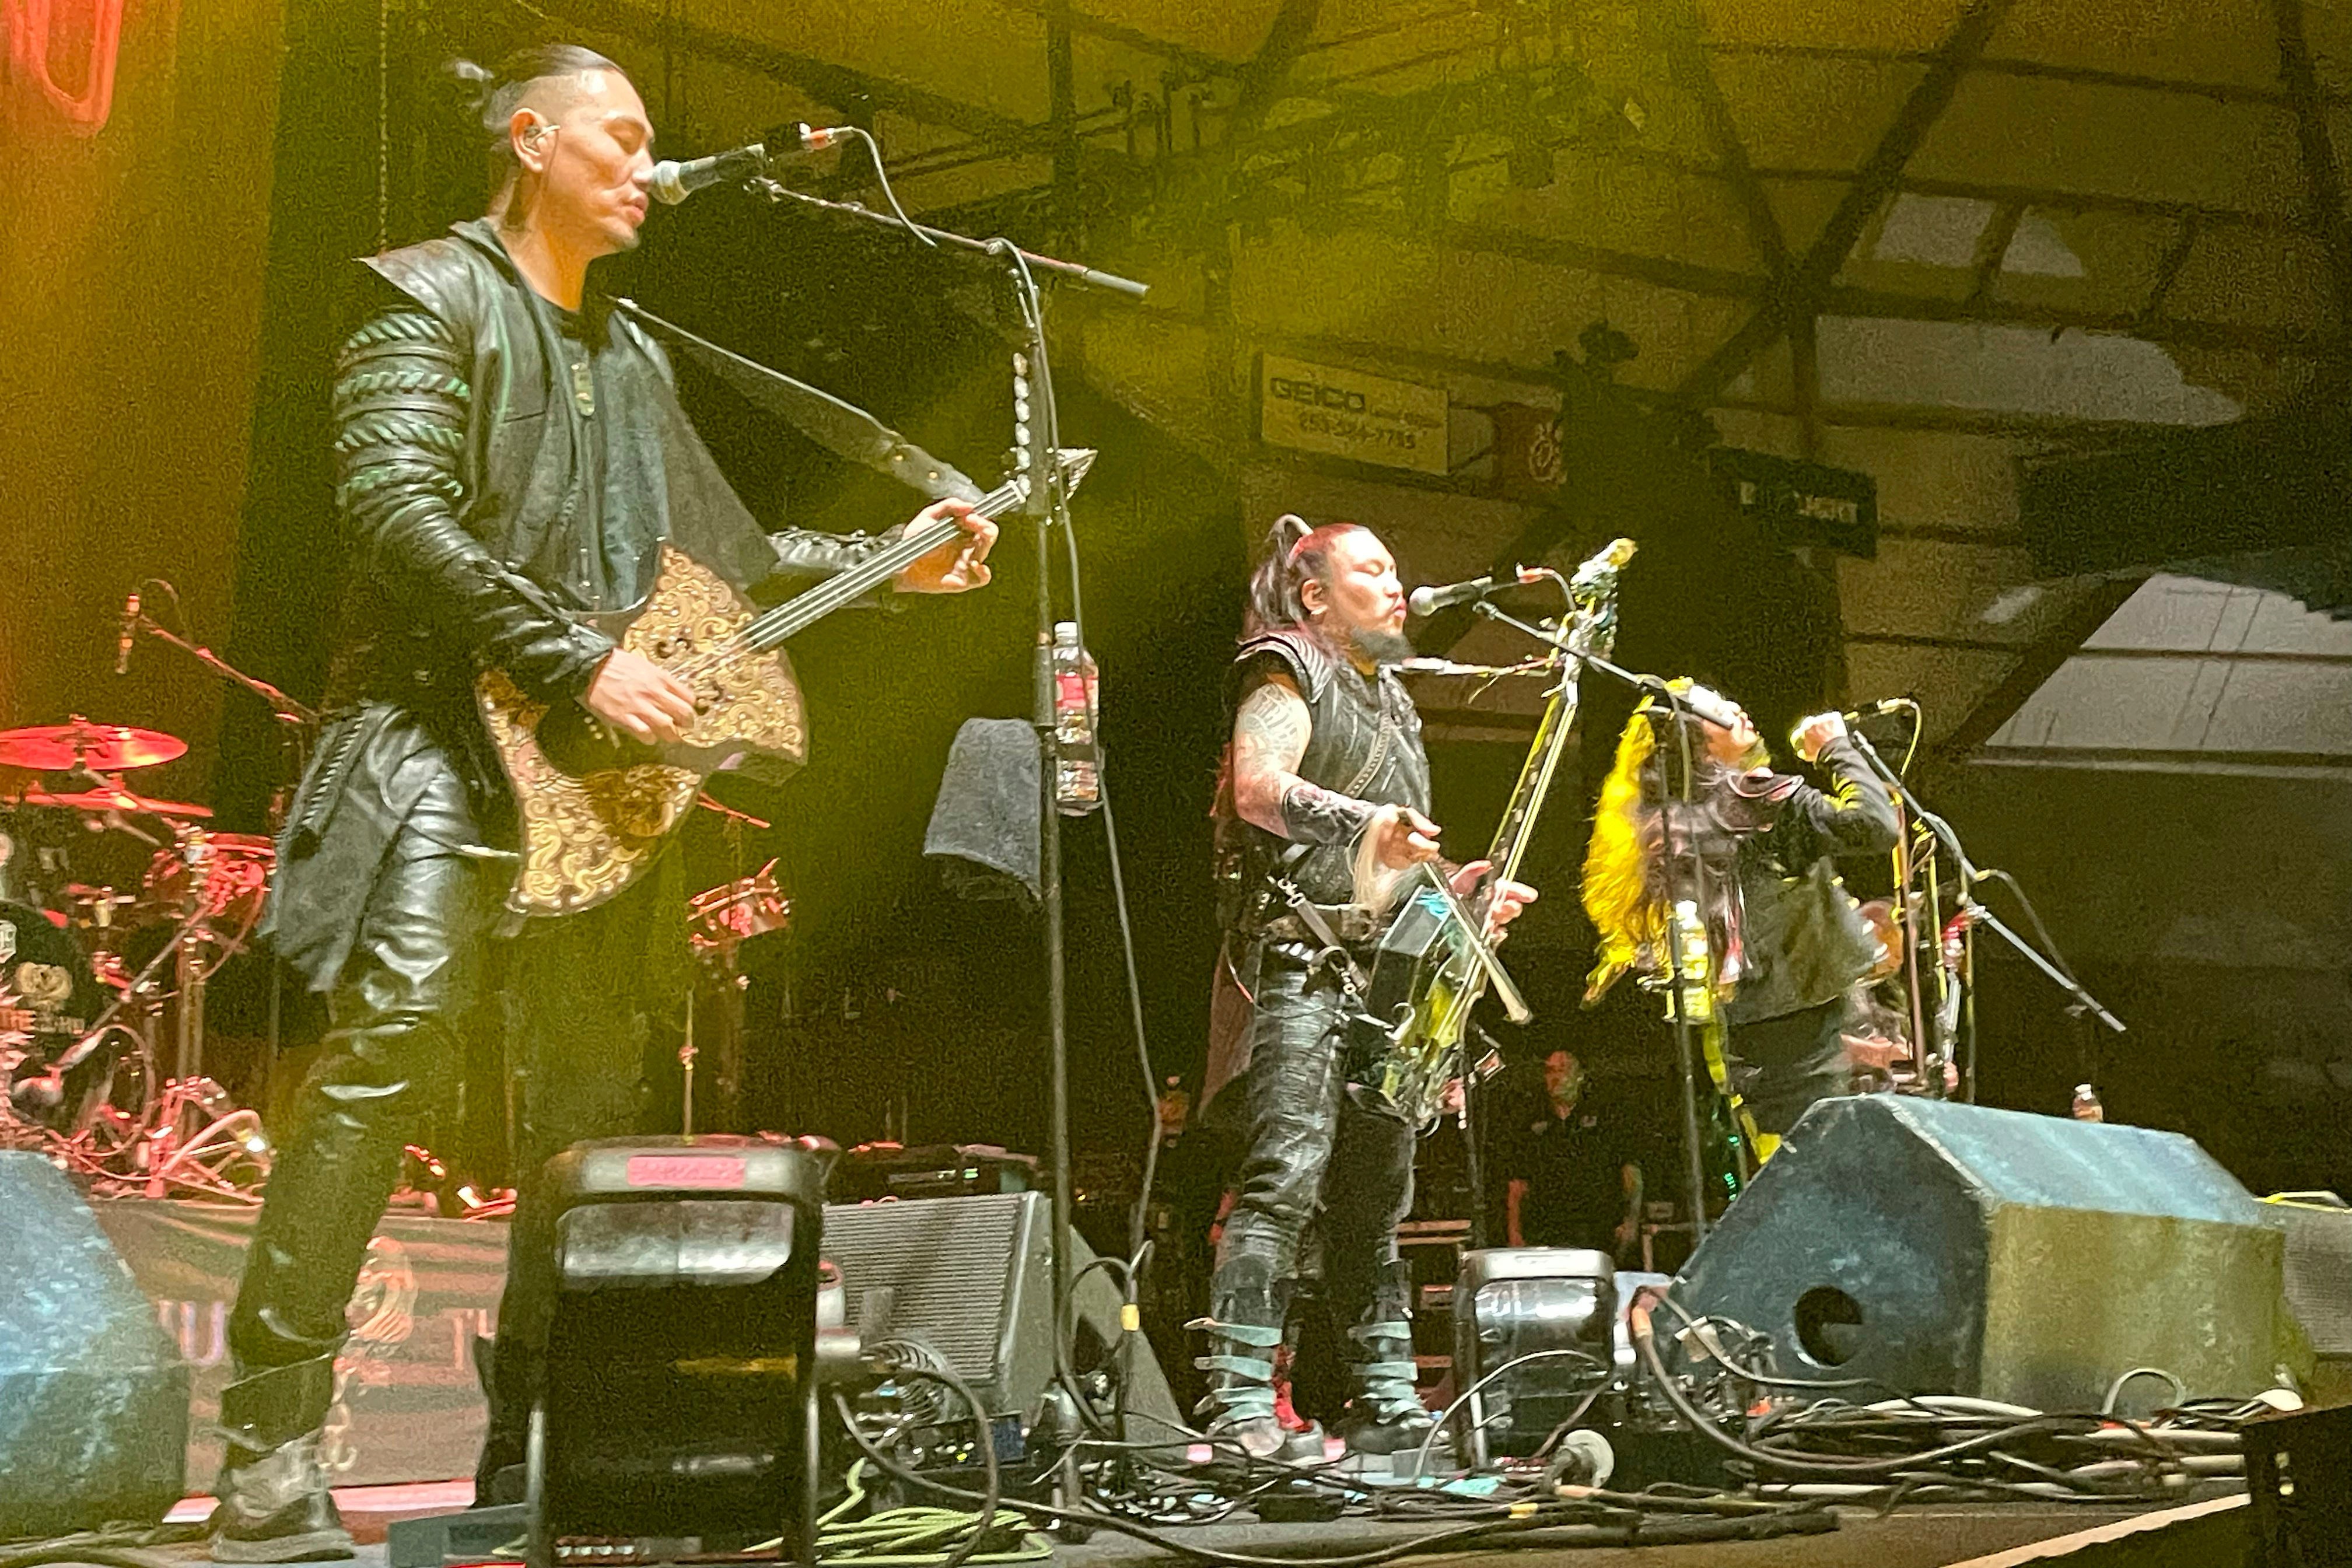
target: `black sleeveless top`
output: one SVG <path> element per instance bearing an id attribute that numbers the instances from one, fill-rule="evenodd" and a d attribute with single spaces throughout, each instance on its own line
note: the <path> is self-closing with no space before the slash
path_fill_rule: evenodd
<path id="1" fill-rule="evenodd" d="M 1395 671 L 1383 667 L 1370 679 L 1307 632 L 1286 629 L 1246 639 L 1238 649 L 1233 669 L 1234 699 L 1245 693 L 1254 678 L 1278 671 L 1293 679 L 1310 710 L 1310 736 L 1297 772 L 1307 781 L 1334 792 L 1380 805 L 1402 805 L 1426 815 L 1430 809 L 1430 773 L 1418 716 Z M 1218 790 L 1216 836 L 1220 918 L 1228 928 L 1246 936 L 1286 909 L 1266 881 L 1293 844 L 1240 818 L 1232 808 L 1229 775 Z M 1317 904 L 1341 905 L 1354 901 L 1353 844 L 1316 845 L 1286 871 L 1309 900 Z"/>

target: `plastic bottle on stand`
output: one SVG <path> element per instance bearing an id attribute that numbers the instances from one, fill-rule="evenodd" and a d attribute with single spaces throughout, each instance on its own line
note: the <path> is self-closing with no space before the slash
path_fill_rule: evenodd
<path id="1" fill-rule="evenodd" d="M 2072 1118 L 2078 1121 L 2101 1121 L 2105 1120 L 2103 1105 L 2093 1085 L 2085 1083 L 2076 1086 L 2070 1109 Z"/>
<path id="2" fill-rule="evenodd" d="M 1079 644 L 1076 623 L 1065 621 L 1055 625 L 1053 652 L 1055 754 L 1055 798 L 1061 815 L 1078 817 L 1100 807 L 1099 747 L 1096 729 L 1098 713 L 1098 676 L 1094 659 Z"/>

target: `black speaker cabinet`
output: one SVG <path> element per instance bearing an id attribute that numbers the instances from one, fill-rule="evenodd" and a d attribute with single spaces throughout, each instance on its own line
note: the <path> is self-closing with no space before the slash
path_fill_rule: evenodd
<path id="1" fill-rule="evenodd" d="M 2183 1378 L 2192 1395 L 2247 1395 L 2271 1386 L 2281 1352 L 2282 1238 L 2259 1203 L 2191 1140 L 2178 1134 L 1903 1097 L 1873 1096 L 1827 1100 L 1809 1110 L 1683 1269 L 1675 1297 L 1693 1313 L 1725 1315 L 1770 1335 L 1784 1374 L 1872 1377 L 1906 1393 L 1958 1393 L 2051 1410 L 2097 1408 L 2113 1379 L 2135 1366 L 2160 1366 Z"/>
<path id="2" fill-rule="evenodd" d="M 556 1203 L 557 1296 L 549 1331 L 543 1398 L 533 1415 L 528 1481 L 532 1568 L 614 1555 L 614 1541 L 658 1542 L 666 1556 L 726 1553 L 781 1537 L 788 1560 L 811 1563 L 817 1472 L 814 1357 L 824 1159 L 811 1150 L 745 1138 L 593 1140 L 551 1160 L 546 1178 Z"/>
<path id="3" fill-rule="evenodd" d="M 43 1156 L 28 1152 L 0 1152 L 0 1539 L 58 1536 L 117 1521 L 156 1522 L 184 1493 L 190 1373 L 149 1302 L 75 1189 Z"/>
<path id="4" fill-rule="evenodd" d="M 1054 1376 L 1048 1198 L 1038 1192 L 828 1205 L 824 1217 L 825 1256 L 841 1269 L 848 1325 L 865 1332 L 919 1339 L 933 1348 L 989 1406 L 989 1415 L 1036 1424 Z M 1076 1370 L 1089 1371 L 1119 1350 L 1122 1299 L 1103 1270 L 1086 1271 L 1095 1256 L 1082 1237 L 1070 1237 Z M 1126 1409 L 1139 1420 L 1132 1436 L 1144 1441 L 1163 1435 L 1179 1415 L 1162 1370 L 1139 1332 L 1126 1346 Z M 961 1420 L 964 1413 L 942 1407 L 940 1415 Z"/>

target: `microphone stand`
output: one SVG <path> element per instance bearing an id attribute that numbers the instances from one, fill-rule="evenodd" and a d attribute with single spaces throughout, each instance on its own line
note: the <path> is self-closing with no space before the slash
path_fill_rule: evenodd
<path id="1" fill-rule="evenodd" d="M 859 204 L 820 198 L 758 174 L 745 184 L 774 204 L 788 200 L 1003 267 L 1009 271 L 1022 321 L 1023 346 L 1013 356 L 1015 450 L 1029 472 L 1026 510 L 1034 521 L 1037 571 L 1033 720 L 1038 737 L 1040 766 L 1040 885 L 1047 976 L 1050 1102 L 1051 1265 L 1055 1366 L 1074 1400 L 1079 1394 L 1067 1362 L 1066 1315 L 1071 1288 L 1070 1241 L 1074 1209 L 1069 1124 L 1067 1005 L 1062 845 L 1058 806 L 1053 649 L 1054 610 L 1051 547 L 1057 526 L 1071 554 L 1073 614 L 1085 636 L 1076 578 L 1076 552 L 1060 454 L 1057 404 L 1051 372 L 1038 274 L 1045 273 L 1139 300 L 1148 285 L 1021 248 L 1003 237 L 979 239 L 873 210 Z"/>
<path id="2" fill-rule="evenodd" d="M 1667 949 L 1668 980 L 1680 1079 L 1683 1141 L 1694 1253 L 1707 1237 L 1707 1184 L 1699 1121 L 1697 1075 L 1701 1071 L 1684 988 L 1682 934 L 1673 896 L 1667 899 Z M 1563 631 L 1530 624 L 1510 616 L 1482 597 L 1475 605 L 1478 615 L 1509 626 L 1560 652 L 1567 659 L 1610 676 L 1637 690 L 1664 694 L 1671 708 L 1679 712 L 1679 699 L 1663 678 L 1627 670 L 1601 656 L 1574 647 Z M 1669 858 L 1677 864 L 1685 858 L 1669 842 Z M 1685 794 L 1691 779 L 1688 766 L 1684 771 Z M 1675 727 L 1679 739 L 1685 729 L 1678 721 Z"/>
<path id="3" fill-rule="evenodd" d="M 1968 917 L 1970 934 L 1979 925 L 1998 935 L 2072 998 L 2076 1010 L 2088 1014 L 2110 1030 L 2121 1035 L 2127 1027 L 2096 1000 L 2081 983 L 1996 916 L 1974 897 L 1974 888 L 1988 876 L 1970 862 L 1958 837 L 1948 821 L 1927 809 L 1897 773 L 1856 729 L 1849 729 L 1849 736 L 1880 777 L 1889 784 L 1917 820 L 1929 827 L 1957 866 L 1960 881 L 1955 898 L 1960 910 Z M 1967 1062 L 1963 1069 L 1968 1100 L 1974 1102 L 1977 1063 L 1973 952 L 1970 946 L 1964 958 Z"/>
<path id="4" fill-rule="evenodd" d="M 320 726 L 320 714 L 268 682 L 245 673 L 205 647 L 178 634 L 142 610 L 131 620 L 133 633 L 143 631 L 185 653 L 221 679 L 247 690 L 268 704 L 285 738 L 284 758 L 291 763 L 291 776 L 299 779 Z M 189 1058 L 201 1056 L 203 976 L 197 973 L 191 987 L 184 981 L 181 1068 L 184 1076 Z M 269 989 L 266 1031 L 271 1064 L 278 1060 L 283 1024 L 283 963 L 274 953 L 269 955 Z M 283 773 L 270 796 L 269 820 L 274 835 L 290 801 L 291 788 Z M 189 1038 L 188 1012 L 197 1010 L 193 1022 L 194 1038 Z M 167 582 L 159 584 L 177 602 L 176 593 Z M 173 945 L 186 948 L 185 932 Z"/>
<path id="5" fill-rule="evenodd" d="M 142 610 L 133 620 L 134 630 L 143 631 L 188 654 L 221 679 L 247 689 L 268 704 L 279 723 L 314 729 L 320 722 L 320 713 L 267 682 L 240 671 L 208 648 L 184 637 L 154 620 Z"/>

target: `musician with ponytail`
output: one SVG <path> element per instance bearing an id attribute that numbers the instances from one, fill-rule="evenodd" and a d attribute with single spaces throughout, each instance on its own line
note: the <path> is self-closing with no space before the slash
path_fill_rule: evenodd
<path id="1" fill-rule="evenodd" d="M 493 74 L 462 65 L 449 72 L 492 171 L 489 212 L 439 237 L 360 261 L 331 391 L 335 515 L 326 535 L 348 571 L 322 734 L 281 833 L 266 935 L 295 973 L 329 997 L 330 1031 L 283 1134 L 228 1332 L 236 1376 L 221 1398 L 226 1445 L 210 1539 L 215 1561 L 257 1563 L 352 1555 L 318 1457 L 352 1290 L 408 1144 L 455 1105 L 471 1002 L 503 1026 L 520 1183 L 477 1495 L 488 1501 L 517 1482 L 553 1288 L 540 1267 L 552 1251 L 534 1178 L 545 1160 L 579 1139 L 647 1131 L 646 1061 L 678 1029 L 690 980 L 681 867 L 673 848 L 623 891 L 583 913 L 500 922 L 499 903 L 515 874 L 516 807 L 473 693 L 492 671 L 536 703 L 574 703 L 640 742 L 675 741 L 698 718 L 694 690 L 585 618 L 645 603 L 670 545 L 753 597 L 780 597 L 865 559 L 882 540 L 760 530 L 686 420 L 662 350 L 589 287 L 592 263 L 634 247 L 646 214 L 654 132 L 638 93 L 614 61 L 559 44 L 523 51 Z M 950 500 L 917 519 L 961 519 L 966 532 L 898 576 L 899 591 L 951 594 L 985 584 L 992 525 Z"/>
<path id="2" fill-rule="evenodd" d="M 1402 632 L 1407 605 L 1392 557 L 1376 535 L 1351 521 L 1314 526 L 1288 514 L 1275 522 L 1250 584 L 1242 640 L 1233 668 L 1236 714 L 1217 795 L 1216 844 L 1223 942 L 1212 1008 L 1213 1037 L 1204 1094 L 1210 1121 L 1234 1131 L 1244 1150 L 1217 1254 L 1208 1316 L 1191 1325 L 1207 1335 L 1208 1432 L 1262 1458 L 1290 1448 L 1319 1456 L 1319 1434 L 1286 1432 L 1276 1414 L 1272 1365 L 1308 1222 L 1319 1224 L 1328 1297 L 1345 1327 L 1352 1393 L 1340 1433 L 1359 1451 L 1391 1453 L 1420 1443 L 1431 1423 L 1415 1393 L 1408 1279 L 1397 1253 L 1396 1228 L 1410 1208 L 1415 1126 L 1371 1089 L 1344 1082 L 1342 1047 L 1349 1013 L 1342 954 L 1330 952 L 1325 932 L 1360 961 L 1370 954 L 1402 871 L 1440 857 L 1420 721 L 1394 668 L 1412 649 Z M 1508 882 L 1496 889 L 1489 917 L 1497 929 L 1535 895 Z M 1452 871 L 1456 889 L 1469 892 L 1488 870 L 1479 862 Z"/>

